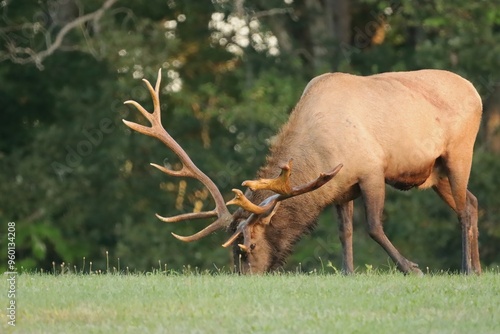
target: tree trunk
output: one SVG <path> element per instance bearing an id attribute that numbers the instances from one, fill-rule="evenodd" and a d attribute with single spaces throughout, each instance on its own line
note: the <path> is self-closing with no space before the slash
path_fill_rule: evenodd
<path id="1" fill-rule="evenodd" d="M 484 104 L 482 136 L 486 149 L 492 152 L 496 153 L 500 153 L 500 84 L 497 84 L 494 88 L 493 92 L 487 99 Z"/>

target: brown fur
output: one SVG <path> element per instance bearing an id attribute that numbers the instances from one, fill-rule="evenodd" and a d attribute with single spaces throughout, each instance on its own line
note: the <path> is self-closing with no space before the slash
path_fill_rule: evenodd
<path id="1" fill-rule="evenodd" d="M 325 74 L 315 78 L 307 85 L 288 122 L 284 125 L 271 148 L 266 164 L 258 173 L 258 178 L 272 178 L 280 174 L 279 166 L 293 157 L 294 163 L 291 178 L 292 185 L 304 184 L 340 163 L 345 166 L 333 180 L 315 191 L 283 201 L 268 225 L 258 224 L 250 226 L 246 234 L 254 248 L 250 253 L 242 253 L 238 247 L 234 248 L 235 260 L 242 272 L 258 273 L 276 269 L 283 264 L 298 240 L 314 228 L 317 217 L 326 206 L 335 204 L 339 213 L 339 229 L 343 248 L 344 272 L 352 273 L 352 200 L 361 195 L 365 205 L 369 233 L 387 252 L 402 272 L 420 272 L 416 265 L 402 256 L 384 234 L 381 221 L 385 194 L 385 182 L 401 190 L 432 187 L 446 203 L 455 210 L 462 225 L 463 237 L 463 251 L 462 266 L 464 272 L 481 272 L 477 241 L 477 200 L 467 189 L 474 143 L 479 126 L 482 108 L 480 96 L 468 81 L 450 72 L 435 70 L 423 70 L 411 72 L 395 72 L 363 77 L 340 73 Z M 247 197 L 255 203 L 260 203 L 269 193 L 264 191 L 246 192 Z M 232 231 L 247 214 L 240 210 L 235 214 Z"/>

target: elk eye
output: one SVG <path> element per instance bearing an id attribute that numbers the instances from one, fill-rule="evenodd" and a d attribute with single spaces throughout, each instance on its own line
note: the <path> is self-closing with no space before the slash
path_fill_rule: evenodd
<path id="1" fill-rule="evenodd" d="M 256 244 L 254 243 L 250 245 L 250 250 L 251 250 L 255 249 Z"/>

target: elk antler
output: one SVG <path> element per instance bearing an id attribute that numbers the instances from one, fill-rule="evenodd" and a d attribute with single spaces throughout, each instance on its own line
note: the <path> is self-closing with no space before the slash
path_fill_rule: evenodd
<path id="1" fill-rule="evenodd" d="M 284 165 L 280 166 L 281 170 L 282 170 L 280 174 L 277 178 L 271 179 L 249 180 L 243 182 L 241 186 L 248 186 L 252 191 L 259 190 L 270 190 L 276 193 L 281 194 L 286 194 L 290 193 L 291 189 L 290 182 L 291 168 L 293 160 L 294 159 L 290 159 L 288 163 Z"/>
<path id="2" fill-rule="evenodd" d="M 233 189 L 231 190 L 235 193 L 235 197 L 231 200 L 226 203 L 226 205 L 236 205 L 241 207 L 245 210 L 252 213 L 258 214 L 262 214 L 268 211 L 273 203 L 263 206 L 254 204 L 247 198 L 245 196 L 241 190 L 237 189 Z"/>
<path id="3" fill-rule="evenodd" d="M 251 203 L 240 190 L 232 189 L 236 194 L 234 199 L 226 203 L 228 205 L 239 205 L 244 209 L 252 213 L 246 220 L 240 223 L 234 233 L 222 246 L 227 247 L 235 241 L 241 233 L 244 233 L 246 227 L 255 223 L 272 214 L 277 204 L 283 200 L 309 192 L 319 188 L 329 181 L 339 172 L 343 165 L 339 164 L 329 172 L 320 174 L 317 178 L 308 183 L 292 188 L 287 192 L 275 194 L 267 198 L 258 205 Z M 281 184 L 289 185 L 289 177 L 291 173 L 291 159 L 289 163 L 281 167 L 282 171 L 280 175 L 275 179 L 263 179 L 243 182 L 243 185 L 248 185 L 251 189 L 270 190 L 276 191 L 286 189 Z"/>
<path id="4" fill-rule="evenodd" d="M 159 219 L 165 222 L 177 222 L 190 219 L 206 218 L 211 217 L 218 217 L 218 219 L 202 230 L 190 236 L 180 236 L 172 233 L 173 236 L 180 240 L 187 242 L 198 240 L 219 229 L 228 227 L 232 220 L 232 216 L 225 205 L 223 197 L 217 187 L 209 177 L 200 170 L 192 161 L 188 155 L 174 139 L 169 134 L 164 128 L 161 122 L 161 112 L 159 96 L 159 92 L 161 80 L 161 68 L 158 72 L 156 84 L 154 89 L 148 80 L 143 79 L 152 97 L 154 109 L 152 113 L 150 113 L 136 101 L 130 100 L 123 102 L 126 104 L 131 104 L 137 108 L 141 113 L 151 123 L 151 127 L 144 126 L 136 123 L 125 120 L 122 120 L 127 126 L 136 131 L 141 133 L 158 139 L 173 151 L 179 158 L 183 167 L 179 170 L 174 170 L 152 163 L 151 165 L 156 168 L 169 175 L 177 177 L 190 177 L 198 180 L 206 186 L 214 199 L 216 206 L 214 210 L 196 213 L 189 213 L 171 217 L 163 217 L 157 214 L 156 215 Z"/>

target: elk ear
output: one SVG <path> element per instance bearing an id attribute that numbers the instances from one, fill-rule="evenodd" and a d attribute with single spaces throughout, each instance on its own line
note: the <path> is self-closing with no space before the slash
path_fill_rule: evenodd
<path id="1" fill-rule="evenodd" d="M 270 214 L 267 215 L 259 220 L 259 223 L 263 225 L 267 225 L 271 222 L 270 221 L 277 211 L 278 208 L 281 203 L 282 202 L 277 202 L 277 203 L 273 209 Z"/>

